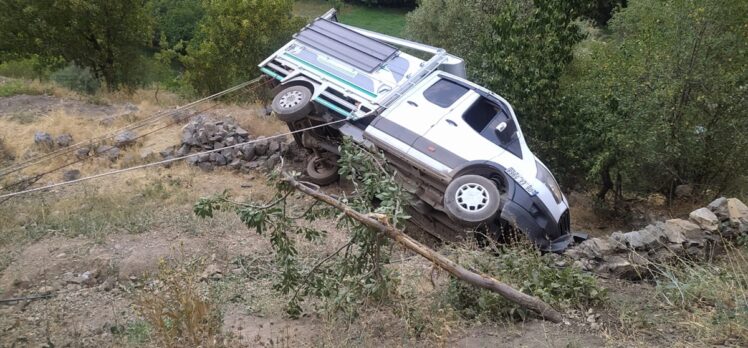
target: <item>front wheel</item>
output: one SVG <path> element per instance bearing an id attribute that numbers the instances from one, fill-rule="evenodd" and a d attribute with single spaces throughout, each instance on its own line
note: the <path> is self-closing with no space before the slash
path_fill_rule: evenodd
<path id="1" fill-rule="evenodd" d="M 313 105 L 311 101 L 312 93 L 310 89 L 304 86 L 298 85 L 293 85 L 285 88 L 275 95 L 271 107 L 278 117 L 281 120 L 285 122 L 295 122 L 309 115 L 313 109 Z"/>
<path id="2" fill-rule="evenodd" d="M 497 215 L 500 205 L 500 193 L 495 183 L 489 179 L 478 175 L 464 175 L 454 179 L 447 187 L 444 197 L 444 204 L 446 212 L 451 219 L 461 224 L 469 226 L 475 226 L 491 220 Z"/>

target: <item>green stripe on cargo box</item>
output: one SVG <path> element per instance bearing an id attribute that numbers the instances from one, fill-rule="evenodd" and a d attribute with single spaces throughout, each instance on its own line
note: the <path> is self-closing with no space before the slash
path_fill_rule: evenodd
<path id="1" fill-rule="evenodd" d="M 305 60 L 292 55 L 288 53 L 283 53 L 287 56 L 315 70 L 330 77 L 351 87 L 373 98 L 377 98 L 377 95 L 360 87 L 329 72 L 308 62 Z"/>
<path id="2" fill-rule="evenodd" d="M 353 114 L 353 112 L 348 112 L 341 108 L 323 99 L 319 98 L 315 98 L 314 101 L 318 102 L 328 108 L 342 115 L 347 118 L 350 118 Z"/>
<path id="3" fill-rule="evenodd" d="M 266 67 L 261 67 L 260 70 L 266 74 L 278 80 L 282 80 L 282 77 L 278 74 L 269 69 L 265 68 Z"/>

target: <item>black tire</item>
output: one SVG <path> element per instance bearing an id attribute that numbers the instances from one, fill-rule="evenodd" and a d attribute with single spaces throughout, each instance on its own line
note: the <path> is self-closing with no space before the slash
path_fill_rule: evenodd
<path id="1" fill-rule="evenodd" d="M 306 168 L 306 173 L 309 178 L 309 181 L 315 184 L 322 186 L 328 185 L 338 181 L 339 178 L 337 160 L 337 156 L 331 153 L 326 153 L 320 156 L 314 155 L 308 160 Z"/>
<path id="2" fill-rule="evenodd" d="M 464 175 L 454 179 L 448 186 L 445 192 L 444 199 L 444 205 L 447 215 L 454 221 L 467 226 L 475 226 L 485 222 L 490 222 L 498 213 L 500 205 L 500 193 L 495 183 L 489 179 L 478 175 Z"/>
<path id="3" fill-rule="evenodd" d="M 285 122 L 295 122 L 309 115 L 313 108 L 313 104 L 311 101 L 312 93 L 310 89 L 304 86 L 298 85 L 293 85 L 282 89 L 274 96 L 271 106 L 272 110 L 275 112 L 279 119 Z"/>

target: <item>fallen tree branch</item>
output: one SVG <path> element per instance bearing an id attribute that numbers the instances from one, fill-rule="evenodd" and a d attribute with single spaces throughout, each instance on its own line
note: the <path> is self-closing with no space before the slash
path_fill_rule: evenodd
<path id="1" fill-rule="evenodd" d="M 400 230 L 388 224 L 384 224 L 378 220 L 357 211 L 328 195 L 310 187 L 284 172 L 284 179 L 295 189 L 329 205 L 341 211 L 346 215 L 370 228 L 381 232 L 388 237 L 432 262 L 457 278 L 475 286 L 490 290 L 519 305 L 535 312 L 541 317 L 555 323 L 559 323 L 563 321 L 562 315 L 548 304 L 537 298 L 521 292 L 491 277 L 470 271 L 410 237 Z"/>

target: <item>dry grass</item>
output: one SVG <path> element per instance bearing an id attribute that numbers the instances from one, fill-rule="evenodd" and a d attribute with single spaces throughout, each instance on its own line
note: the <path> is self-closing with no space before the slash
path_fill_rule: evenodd
<path id="1" fill-rule="evenodd" d="M 222 343 L 219 338 L 221 323 L 220 315 L 207 296 L 202 294 L 199 276 L 204 263 L 200 259 L 172 264 L 162 261 L 159 272 L 149 286 L 139 293 L 137 302 L 138 310 L 151 327 L 153 331 L 153 335 L 161 347 L 216 347 Z"/>

